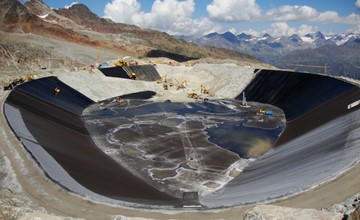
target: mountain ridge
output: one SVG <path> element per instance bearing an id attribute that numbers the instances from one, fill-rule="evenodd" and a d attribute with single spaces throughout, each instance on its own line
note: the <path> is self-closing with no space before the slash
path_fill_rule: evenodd
<path id="1" fill-rule="evenodd" d="M 178 38 L 200 45 L 208 45 L 216 47 L 231 49 L 237 51 L 247 53 L 257 58 L 261 61 L 275 66 L 280 68 L 295 69 L 284 64 L 291 61 L 297 64 L 308 65 L 329 66 L 329 73 L 333 75 L 341 75 L 354 77 L 360 80 L 360 65 L 356 58 L 360 52 L 360 48 L 355 47 L 351 50 L 350 48 L 346 50 L 348 52 L 347 56 L 352 62 L 345 62 L 353 67 L 343 68 L 345 67 L 337 61 L 342 60 L 339 54 L 343 54 L 344 48 L 350 47 L 360 40 L 360 34 L 348 33 L 329 35 L 325 35 L 319 31 L 317 32 L 300 35 L 294 34 L 290 36 L 273 37 L 267 33 L 258 37 L 242 33 L 236 35 L 230 32 L 220 33 L 215 32 L 200 37 L 188 36 L 181 36 Z M 332 52 L 331 55 L 325 56 L 320 53 L 322 47 L 331 48 Z M 311 69 L 300 68 L 304 71 L 315 71 Z M 308 56 L 314 59 L 307 59 Z M 338 72 L 342 70 L 346 72 Z"/>
<path id="2" fill-rule="evenodd" d="M 63 40 L 79 44 L 102 48 L 116 52 L 118 51 L 131 56 L 146 57 L 148 53 L 154 50 L 164 51 L 166 53 L 172 53 L 195 59 L 202 58 L 231 59 L 256 63 L 260 63 L 257 59 L 250 55 L 226 49 L 220 49 L 207 46 L 198 46 L 176 38 L 166 33 L 154 30 L 147 29 L 143 29 L 134 25 L 117 23 L 105 18 L 101 18 L 94 13 L 84 4 L 75 4 L 68 8 L 58 9 L 51 9 L 43 0 L 31 0 L 23 4 L 16 0 L 3 0 L 0 4 L 0 30 L 7 32 L 24 33 L 30 33 L 52 38 Z"/>

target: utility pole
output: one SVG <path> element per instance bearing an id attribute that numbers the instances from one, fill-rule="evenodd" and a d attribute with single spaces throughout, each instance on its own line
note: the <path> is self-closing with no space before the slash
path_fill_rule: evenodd
<path id="1" fill-rule="evenodd" d="M 100 64 L 100 57 L 101 49 L 99 45 L 97 48 L 97 63 Z"/>
<path id="2" fill-rule="evenodd" d="M 245 97 L 245 92 L 243 92 L 243 97 L 242 104 L 243 106 L 247 106 L 246 95 Z"/>
<path id="3" fill-rule="evenodd" d="M 47 70 L 51 70 L 51 66 L 52 62 L 51 63 L 52 58 L 46 58 L 48 62 L 47 65 Z"/>

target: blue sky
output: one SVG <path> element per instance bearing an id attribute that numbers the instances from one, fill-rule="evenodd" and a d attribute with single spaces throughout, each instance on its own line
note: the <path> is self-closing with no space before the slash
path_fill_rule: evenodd
<path id="1" fill-rule="evenodd" d="M 212 32 L 221 32 L 230 31 L 236 34 L 243 32 L 255 35 L 260 35 L 268 33 L 274 36 L 290 35 L 296 33 L 302 35 L 311 32 L 320 31 L 327 34 L 350 32 L 360 33 L 360 0 L 294 0 L 290 1 L 286 0 L 95 0 L 66 0 L 62 1 L 56 0 L 44 0 L 44 2 L 53 8 L 60 8 L 67 7 L 75 3 L 82 3 L 88 6 L 90 9 L 101 17 L 111 18 L 113 21 L 137 25 L 143 28 L 150 28 L 166 32 L 170 34 L 185 35 L 200 35 Z"/>

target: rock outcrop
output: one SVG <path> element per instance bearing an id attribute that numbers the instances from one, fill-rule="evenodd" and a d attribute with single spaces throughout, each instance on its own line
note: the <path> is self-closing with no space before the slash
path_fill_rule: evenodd
<path id="1" fill-rule="evenodd" d="M 303 219 L 310 220 L 343 220 L 343 214 L 326 211 L 321 211 L 313 209 L 298 209 L 294 208 L 284 207 L 269 205 L 259 205 L 248 211 L 244 217 L 244 220 L 274 220 L 272 219 L 281 220 L 305 220 Z"/>
<path id="2" fill-rule="evenodd" d="M 31 31 L 30 30 L 29 24 L 32 20 L 36 22 L 37 18 L 36 16 L 30 13 L 29 12 L 26 7 L 19 2 L 18 1 L 8 0 L 4 0 L 0 2 L 0 29 L 3 29 L 7 31 L 22 31 L 26 33 Z"/>
<path id="3" fill-rule="evenodd" d="M 333 212 L 342 213 L 344 214 L 344 220 L 360 220 L 360 193 L 357 194 L 351 197 L 340 203 L 335 204 L 331 206 L 329 210 Z"/>

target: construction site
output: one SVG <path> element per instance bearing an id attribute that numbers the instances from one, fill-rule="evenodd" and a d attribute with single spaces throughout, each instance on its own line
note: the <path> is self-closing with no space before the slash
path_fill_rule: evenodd
<path id="1" fill-rule="evenodd" d="M 263 69 L 250 65 L 239 65 L 235 63 L 209 63 L 197 60 L 180 63 L 166 58 L 138 59 L 125 57 L 66 71 L 60 71 L 42 76 L 29 74 L 8 83 L 2 92 L 3 120 L 13 133 L 4 131 L 4 138 L 14 135 L 19 142 L 15 152 L 5 147 L 10 154 L 32 163 L 48 182 L 38 184 L 53 184 L 58 200 L 45 207 L 55 213 L 89 219 L 106 219 L 110 216 L 140 217 L 146 219 L 189 219 L 195 216 L 199 219 L 218 218 L 234 219 L 260 204 L 289 206 L 296 208 L 310 208 L 325 209 L 360 192 L 360 179 L 351 177 L 359 175 L 360 147 L 359 129 L 360 107 L 360 89 L 357 84 L 323 74 L 316 74 L 273 69 Z M 54 192 L 44 191 L 47 187 L 33 187 L 34 193 L 47 196 L 41 199 L 50 199 Z M 344 213 L 334 213 L 324 210 L 323 216 L 343 217 Z M 27 175 L 22 162 L 17 165 L 18 175 Z M 78 207 L 98 213 L 78 214 Z M 21 186 L 36 179 L 21 179 Z"/>

